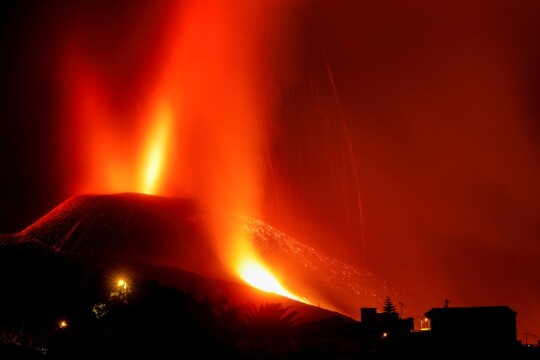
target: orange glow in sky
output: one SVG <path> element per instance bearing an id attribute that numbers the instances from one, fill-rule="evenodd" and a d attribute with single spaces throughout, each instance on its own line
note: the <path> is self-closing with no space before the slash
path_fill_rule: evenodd
<path id="1" fill-rule="evenodd" d="M 2 180 L 0 188 L 0 224 L 6 231 L 30 223 L 60 201 L 74 195 L 134 192 L 196 199 L 260 219 L 327 256 L 359 266 L 408 288 L 430 293 L 431 298 L 412 291 L 407 311 L 418 305 L 420 314 L 449 296 L 455 306 L 512 305 L 526 330 L 540 335 L 540 240 L 540 85 L 540 1 L 314 1 L 184 0 L 109 2 L 83 0 L 77 1 L 7 2 L 6 25 L 2 84 L 4 91 L 0 124 Z M 208 221 L 207 234 L 233 278 L 242 282 L 239 271 L 252 261 L 263 264 L 284 286 L 320 305 L 336 297 L 319 295 L 282 266 L 251 252 L 230 252 L 238 241 L 236 230 L 223 230 L 223 223 Z M 356 316 L 360 304 L 354 297 L 337 299 L 331 304 Z"/>

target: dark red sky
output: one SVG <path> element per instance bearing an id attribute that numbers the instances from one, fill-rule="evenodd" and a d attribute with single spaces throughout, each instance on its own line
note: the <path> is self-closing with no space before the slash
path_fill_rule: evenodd
<path id="1" fill-rule="evenodd" d="M 507 305 L 518 311 L 518 331 L 540 334 L 540 29 L 540 3 L 536 1 L 314 1 L 270 2 L 260 5 L 239 1 L 225 8 L 232 14 L 219 20 L 240 22 L 223 33 L 225 49 L 214 65 L 210 46 L 203 63 L 189 78 L 199 102 L 213 104 L 228 88 L 216 89 L 217 82 L 196 72 L 226 71 L 222 59 L 248 65 L 246 89 L 256 89 L 247 99 L 258 107 L 249 113 L 264 114 L 264 150 L 258 153 L 263 181 L 261 217 L 269 223 L 326 254 L 369 269 L 389 279 L 431 291 L 441 307 L 446 297 L 456 306 Z M 46 1 L 6 1 L 1 8 L 2 28 L 0 155 L 0 226 L 5 232 L 20 229 L 74 193 L 71 184 L 83 165 L 66 135 L 66 103 L 72 96 L 62 79 L 71 63 L 65 63 L 65 46 L 70 40 L 83 49 L 83 60 L 100 71 L 118 113 L 126 115 L 115 125 L 122 129 L 132 127 L 128 116 L 164 63 L 155 58 L 170 31 L 165 2 L 149 8 L 140 2 Z M 212 29 L 212 14 L 205 25 L 199 9 L 196 30 Z M 212 135 L 201 128 L 192 141 Z M 221 136 L 216 149 L 228 146 Z M 199 66 L 196 57 L 185 63 Z M 234 67 L 233 75 L 244 74 Z"/>

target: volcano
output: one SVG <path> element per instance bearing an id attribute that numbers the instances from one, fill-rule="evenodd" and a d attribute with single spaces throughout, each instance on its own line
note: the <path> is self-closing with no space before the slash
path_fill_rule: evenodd
<path id="1" fill-rule="evenodd" d="M 204 297 L 226 296 L 232 301 L 239 303 L 279 302 L 295 308 L 304 319 L 317 319 L 333 316 L 358 318 L 360 307 L 381 307 L 387 295 L 399 301 L 407 301 L 410 293 L 370 272 L 329 257 L 285 234 L 260 220 L 248 216 L 215 209 L 194 199 L 188 198 L 176 198 L 134 193 L 119 193 L 103 195 L 80 195 L 69 198 L 27 228 L 16 234 L 2 235 L 1 243 L 16 246 L 34 245 L 77 258 L 90 264 L 125 269 L 140 276 L 154 279 Z M 210 223 L 217 220 L 228 225 L 238 221 L 247 232 L 261 260 L 270 265 L 274 273 L 281 274 L 282 282 L 288 287 L 309 300 L 309 304 L 256 289 L 245 283 L 227 267 L 216 253 L 213 238 L 207 230 Z"/>

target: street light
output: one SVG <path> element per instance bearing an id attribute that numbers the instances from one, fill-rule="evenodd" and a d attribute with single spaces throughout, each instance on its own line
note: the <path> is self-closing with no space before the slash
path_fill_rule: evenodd
<path id="1" fill-rule="evenodd" d="M 117 283 L 117 287 L 121 288 L 124 292 L 127 290 L 127 283 L 124 279 L 120 278 Z"/>
<path id="2" fill-rule="evenodd" d="M 111 291 L 109 297 L 111 300 L 116 298 L 124 302 L 126 302 L 128 293 L 130 292 L 130 289 L 128 285 L 128 280 L 124 277 L 117 277 L 111 285 Z"/>

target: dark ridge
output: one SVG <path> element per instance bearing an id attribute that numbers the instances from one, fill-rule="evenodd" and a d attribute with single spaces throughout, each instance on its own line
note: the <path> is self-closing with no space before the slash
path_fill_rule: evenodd
<path id="1" fill-rule="evenodd" d="M 380 307 L 387 295 L 410 304 L 408 291 L 367 271 L 325 256 L 314 249 L 303 244 L 262 221 L 246 216 L 210 209 L 194 199 L 165 197 L 130 193 L 105 195 L 79 195 L 66 200 L 28 228 L 14 235 L 4 237 L 4 242 L 37 243 L 62 253 L 94 259 L 108 259 L 109 263 L 125 261 L 183 270 L 208 278 L 239 282 L 238 278 L 230 272 L 215 253 L 213 241 L 208 230 L 210 223 L 215 224 L 216 220 L 226 225 L 239 222 L 251 236 L 255 249 L 283 285 L 316 306 L 338 312 L 352 318 L 358 319 L 360 307 Z M 418 303 L 421 312 L 428 307 Z"/>
<path id="2" fill-rule="evenodd" d="M 81 195 L 69 198 L 26 229 L 15 235 L 21 241 L 36 241 L 64 253 L 83 255 L 109 255 L 156 264 L 173 266 L 195 271 L 208 275 L 224 274 L 223 266 L 215 255 L 205 224 L 201 221 L 203 214 L 202 206 L 193 199 L 181 199 L 131 193 L 105 195 Z"/>

